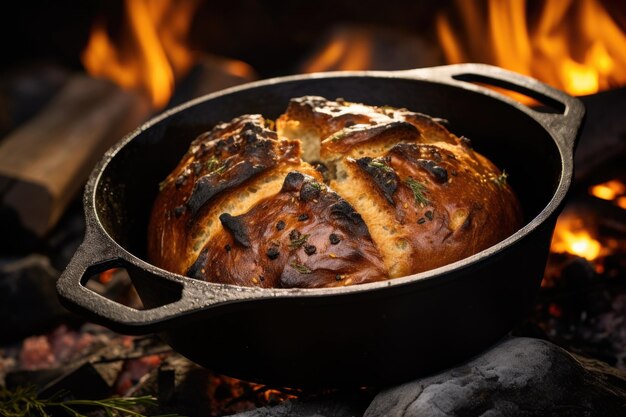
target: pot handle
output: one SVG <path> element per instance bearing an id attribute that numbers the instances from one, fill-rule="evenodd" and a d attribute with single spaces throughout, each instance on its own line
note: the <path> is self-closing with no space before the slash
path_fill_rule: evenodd
<path id="1" fill-rule="evenodd" d="M 126 257 L 127 252 L 109 239 L 88 230 L 85 238 L 57 282 L 57 292 L 62 304 L 71 310 L 79 313 L 90 320 L 124 334 L 146 334 L 160 331 L 170 326 L 180 318 L 200 309 L 245 300 L 256 296 L 255 290 L 239 289 L 235 290 L 229 286 L 212 284 L 187 278 L 163 271 L 158 275 L 149 270 L 154 267 Z M 139 270 L 155 281 L 148 285 L 160 286 L 159 291 L 168 291 L 172 296 L 172 302 L 144 310 L 137 310 L 109 299 L 91 290 L 84 285 L 93 275 L 115 267 L 124 267 L 130 270 Z"/>
<path id="2" fill-rule="evenodd" d="M 549 86 L 533 78 L 495 66 L 470 63 L 403 71 L 397 71 L 414 78 L 443 81 L 448 84 L 459 85 L 489 95 L 493 95 L 526 112 L 544 127 L 572 157 L 577 142 L 579 129 L 585 114 L 585 109 L 583 104 L 580 100 L 569 95 L 564 92 Z M 476 85 L 477 83 L 490 85 L 523 94 L 534 99 L 551 108 L 553 112 L 542 112 L 527 106 L 499 92 Z"/>

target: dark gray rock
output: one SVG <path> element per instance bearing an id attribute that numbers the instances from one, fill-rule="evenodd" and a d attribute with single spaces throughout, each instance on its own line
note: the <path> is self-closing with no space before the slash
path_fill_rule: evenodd
<path id="1" fill-rule="evenodd" d="M 380 392 L 374 399 L 365 413 L 366 417 L 387 416 L 391 417 L 428 416 L 436 417 L 465 416 L 626 416 L 626 375 L 598 361 L 577 358 L 560 348 L 546 341 L 527 338 L 512 338 L 504 341 L 482 355 L 463 365 L 433 376 L 417 380 Z"/>
<path id="2" fill-rule="evenodd" d="M 54 323 L 70 315 L 58 300 L 55 285 L 59 272 L 51 266 L 48 258 L 41 255 L 32 255 L 0 266 L 0 341 L 13 341 L 46 330 Z"/>

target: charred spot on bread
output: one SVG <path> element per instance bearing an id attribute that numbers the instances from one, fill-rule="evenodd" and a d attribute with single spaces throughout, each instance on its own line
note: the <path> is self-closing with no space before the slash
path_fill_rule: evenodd
<path id="1" fill-rule="evenodd" d="M 308 182 L 303 184 L 300 190 L 299 199 L 303 201 L 308 201 L 313 200 L 319 198 L 321 191 L 321 185 L 315 182 Z"/>
<path id="2" fill-rule="evenodd" d="M 238 163 L 230 169 L 227 170 L 228 175 L 225 175 L 224 178 L 220 178 L 216 175 L 210 174 L 199 179 L 196 183 L 186 204 L 189 209 L 192 216 L 197 214 L 201 208 L 209 202 L 217 195 L 224 191 L 235 187 L 243 183 L 258 174 L 268 169 L 273 163 L 265 164 L 260 163 L 254 164 L 253 162 L 244 160 Z"/>
<path id="3" fill-rule="evenodd" d="M 434 161 L 423 159 L 418 159 L 417 163 L 423 168 L 431 175 L 433 179 L 440 183 L 444 183 L 448 181 L 448 174 L 446 169 L 438 165 Z"/>
<path id="4" fill-rule="evenodd" d="M 207 257 L 208 251 L 209 250 L 205 249 L 200 252 L 200 254 L 195 261 L 189 268 L 186 272 L 185 275 L 192 278 L 199 279 L 206 279 L 206 273 L 205 268 Z"/>
<path id="5" fill-rule="evenodd" d="M 293 172 L 289 172 L 285 178 L 281 192 L 290 192 L 300 188 L 303 183 L 304 179 L 304 175 L 302 173 L 295 171 L 291 171 Z"/>
<path id="6" fill-rule="evenodd" d="M 394 205 L 393 196 L 398 186 L 398 177 L 393 169 L 389 166 L 385 160 L 380 158 L 374 159 L 370 157 L 366 157 L 355 160 L 360 169 L 366 173 L 371 178 L 378 189 L 389 203 Z"/>
<path id="7" fill-rule="evenodd" d="M 240 245 L 244 247 L 250 247 L 250 241 L 248 231 L 246 226 L 244 222 L 241 217 L 237 217 L 233 216 L 228 213 L 223 213 L 218 217 L 221 223 L 225 230 L 229 232 L 235 242 Z"/>

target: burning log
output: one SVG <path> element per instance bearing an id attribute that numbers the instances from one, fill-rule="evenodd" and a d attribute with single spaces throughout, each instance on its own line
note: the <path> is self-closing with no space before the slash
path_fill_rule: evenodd
<path id="1" fill-rule="evenodd" d="M 177 84 L 176 89 L 169 102 L 167 107 L 172 107 L 183 103 L 194 98 L 223 89 L 244 83 L 256 80 L 258 77 L 254 70 L 244 62 L 232 59 L 206 54 L 198 55 L 196 62 L 187 75 Z"/>
<path id="2" fill-rule="evenodd" d="M 0 202 L 1 209 L 0 222 L 4 230 L 15 229 L 15 216 L 22 227 L 38 237 L 45 235 L 58 220 L 66 207 L 82 186 L 93 166 L 106 150 L 126 133 L 140 124 L 149 115 L 149 107 L 145 101 L 135 94 L 123 91 L 114 84 L 82 75 L 75 75 L 47 107 L 31 121 L 15 131 L 0 144 Z"/>

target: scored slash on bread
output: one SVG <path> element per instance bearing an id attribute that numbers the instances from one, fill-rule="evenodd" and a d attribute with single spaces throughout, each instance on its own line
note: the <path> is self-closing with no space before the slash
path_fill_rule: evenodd
<path id="1" fill-rule="evenodd" d="M 260 115 L 245 115 L 218 126 L 194 140 L 182 161 L 161 185 L 149 224 L 148 253 L 151 263 L 170 271 L 208 281 L 248 286 L 309 288 L 355 284 L 403 276 L 431 269 L 465 258 L 498 242 L 516 231 L 522 224 L 521 208 L 503 173 L 483 156 L 471 149 L 467 140 L 453 135 L 434 118 L 405 110 L 308 96 L 291 100 L 286 112 L 276 120 L 276 129 Z"/>

